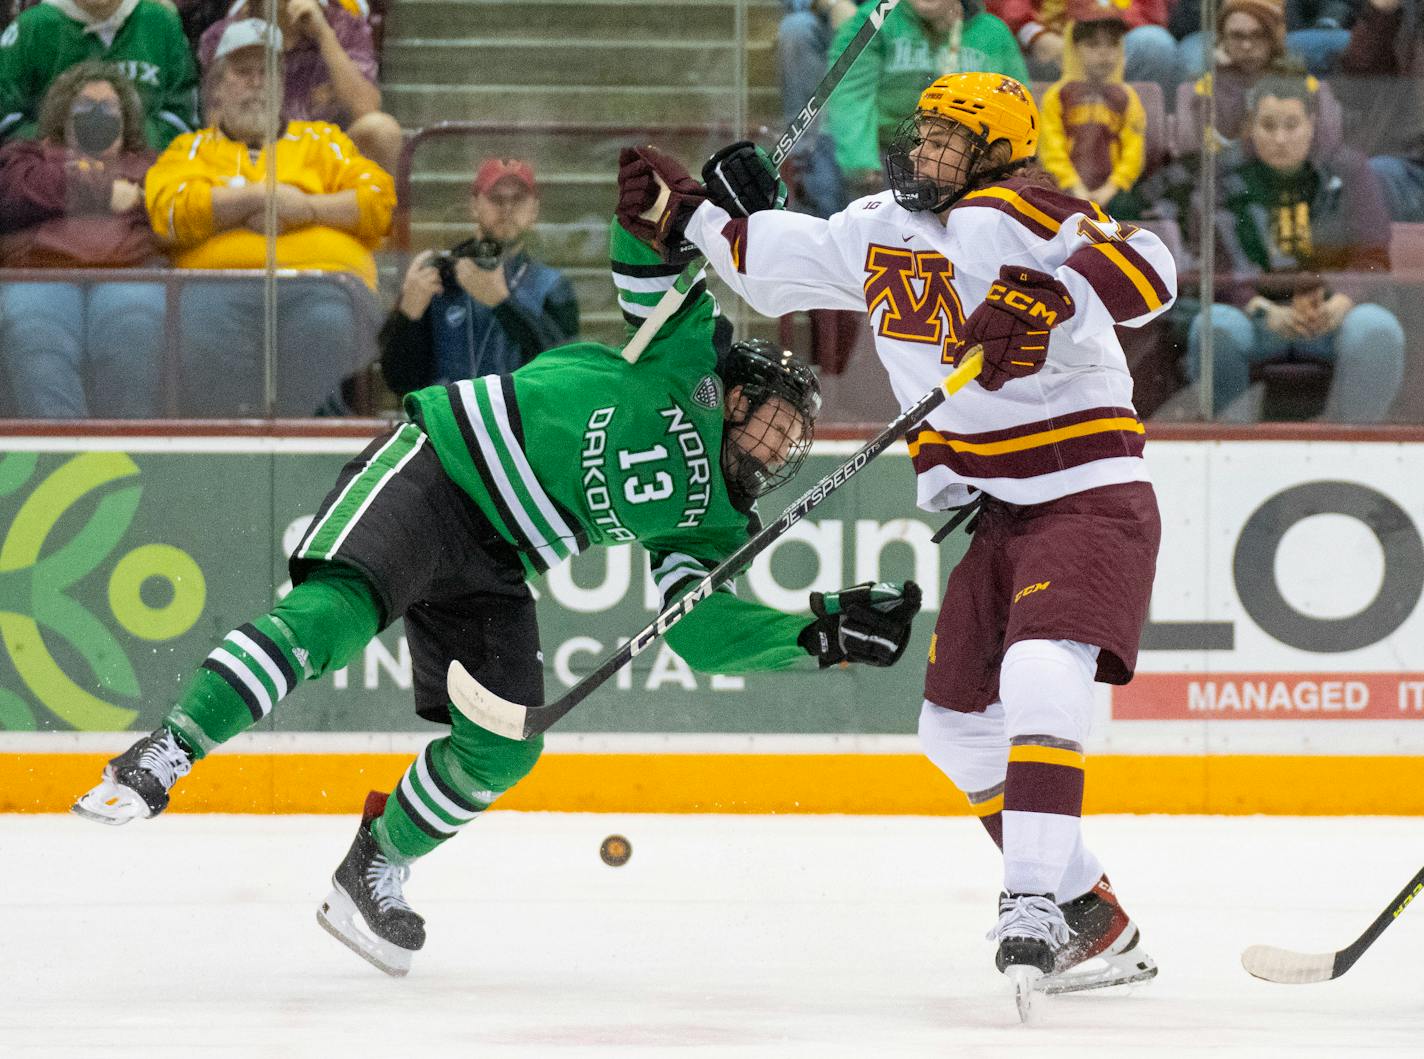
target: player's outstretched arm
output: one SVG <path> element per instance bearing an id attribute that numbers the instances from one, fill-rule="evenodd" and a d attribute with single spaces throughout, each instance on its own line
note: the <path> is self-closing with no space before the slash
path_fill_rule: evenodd
<path id="1" fill-rule="evenodd" d="M 851 662 L 886 668 L 899 660 L 905 649 L 921 604 L 921 589 L 912 581 L 903 583 L 859 584 L 834 593 L 810 593 L 811 621 L 804 615 L 792 615 L 722 592 L 716 593 L 667 633 L 668 644 L 696 671 L 730 674 L 787 669 L 811 656 L 822 668 Z"/>
<path id="2" fill-rule="evenodd" d="M 775 316 L 799 309 L 824 308 L 864 309 L 860 280 L 845 267 L 836 236 L 844 224 L 781 210 L 782 189 L 762 160 L 764 152 L 745 141 L 715 153 L 703 171 L 710 185 L 697 182 L 677 160 L 651 147 L 628 148 L 620 157 L 618 218 L 622 225 L 660 250 L 668 261 L 688 261 L 700 251 L 723 280 L 758 312 Z"/>

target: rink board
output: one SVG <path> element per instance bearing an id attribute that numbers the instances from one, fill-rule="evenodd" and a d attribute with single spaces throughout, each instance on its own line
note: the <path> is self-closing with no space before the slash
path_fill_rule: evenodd
<path id="1" fill-rule="evenodd" d="M 1154 440 L 1146 450 L 1163 511 L 1164 535 L 1157 584 L 1135 683 L 1102 691 L 1090 765 L 1088 810 L 1098 812 L 1424 813 L 1424 614 L 1424 477 L 1416 473 L 1424 447 L 1418 440 Z M 151 729 L 212 643 L 286 591 L 284 560 L 342 465 L 367 439 L 326 429 L 320 436 L 13 436 L 0 440 L 0 794 L 0 809 L 61 810 L 129 731 Z M 915 749 L 921 674 L 939 591 L 931 590 L 906 661 L 894 669 L 722 676 L 691 673 L 671 651 L 650 651 L 561 723 L 539 768 L 502 806 L 603 811 L 960 813 L 963 801 Z M 388 784 L 431 731 L 409 709 L 409 653 L 397 624 L 342 670 L 304 688 L 253 736 L 285 740 L 279 754 L 253 740 L 235 742 L 186 781 L 176 808 L 212 811 L 348 812 L 367 788 Z M 929 541 L 940 520 L 913 508 L 912 470 L 903 449 L 887 454 L 758 560 L 737 587 L 743 596 L 796 611 L 807 593 L 873 577 L 941 584 L 968 542 L 958 533 L 938 549 Z M 539 585 L 548 694 L 561 693 L 656 610 L 656 597 L 638 548 L 595 549 Z M 818 442 L 805 477 L 827 473 L 858 446 Z M 762 505 L 768 517 L 791 493 Z"/>

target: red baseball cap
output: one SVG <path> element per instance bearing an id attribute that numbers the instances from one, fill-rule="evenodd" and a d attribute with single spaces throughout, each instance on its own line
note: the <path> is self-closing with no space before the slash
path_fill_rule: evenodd
<path id="1" fill-rule="evenodd" d="M 489 158 L 482 163 L 476 173 L 472 186 L 472 194 L 487 194 L 496 183 L 507 178 L 516 180 L 522 184 L 532 193 L 538 193 L 533 169 L 527 162 L 516 159 Z"/>

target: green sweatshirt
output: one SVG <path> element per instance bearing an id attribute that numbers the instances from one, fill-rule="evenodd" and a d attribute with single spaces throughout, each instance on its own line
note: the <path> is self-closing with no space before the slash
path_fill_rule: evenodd
<path id="1" fill-rule="evenodd" d="M 484 377 L 417 391 L 406 398 L 407 413 L 425 430 L 448 476 L 474 500 L 496 529 L 517 551 L 532 577 L 595 543 L 642 542 L 665 606 L 686 592 L 747 539 L 757 517 L 730 498 L 721 469 L 724 387 L 717 373 L 713 336 L 720 310 L 700 282 L 634 365 L 626 362 L 617 348 L 584 341 L 548 350 L 512 375 Z M 795 641 L 808 620 L 743 600 L 724 589 L 703 602 L 668 633 L 669 644 L 694 668 L 713 673 L 781 669 L 809 656 Z M 613 268 L 622 306 L 633 319 L 646 315 L 679 272 L 615 223 L 612 230 Z"/>
<path id="2" fill-rule="evenodd" d="M 1014 36 L 1004 21 L 982 10 L 945 34 L 934 33 L 906 2 L 898 5 L 831 95 L 827 109 L 829 131 L 835 143 L 837 164 L 847 173 L 881 168 L 881 154 L 899 123 L 912 114 L 922 91 L 939 76 L 959 72 L 996 72 L 1027 82 L 1027 67 Z M 839 56 L 874 8 L 865 6 L 841 26 L 829 50 L 831 63 Z"/>
<path id="3" fill-rule="evenodd" d="M 152 148 L 160 152 L 176 137 L 197 128 L 197 70 L 178 15 L 156 0 L 126 0 L 106 22 L 92 26 L 71 0 L 47 0 L 23 13 L 0 34 L 0 139 L 33 138 L 43 97 L 54 80 L 69 67 L 86 60 L 117 63 L 135 86 L 146 110 L 146 138 Z"/>

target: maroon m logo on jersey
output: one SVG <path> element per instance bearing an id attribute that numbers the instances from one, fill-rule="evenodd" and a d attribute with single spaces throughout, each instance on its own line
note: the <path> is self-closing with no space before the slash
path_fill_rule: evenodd
<path id="1" fill-rule="evenodd" d="M 953 263 L 939 253 L 871 244 L 868 248 L 865 267 L 867 274 L 864 289 L 868 312 L 873 316 L 877 306 L 884 306 L 878 325 L 878 334 L 889 338 L 938 345 L 947 353 L 958 345 L 965 317 L 960 298 L 952 283 L 954 272 Z"/>

